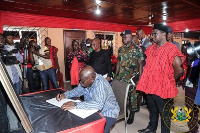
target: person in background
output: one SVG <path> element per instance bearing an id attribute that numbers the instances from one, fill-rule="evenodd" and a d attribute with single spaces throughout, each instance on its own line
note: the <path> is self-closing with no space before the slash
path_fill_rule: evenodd
<path id="1" fill-rule="evenodd" d="M 174 36 L 173 30 L 169 25 L 168 28 L 167 41 L 169 41 L 171 43 L 176 45 L 181 52 L 181 48 L 179 43 L 173 40 L 173 34 Z"/>
<path id="2" fill-rule="evenodd" d="M 106 122 L 104 130 L 104 133 L 109 133 L 109 131 L 114 124 L 119 114 L 119 106 L 116 100 L 116 98 L 111 87 L 105 78 L 104 78 L 100 75 L 95 73 L 94 69 L 90 66 L 86 66 L 80 73 L 80 82 L 78 87 L 70 91 L 65 92 L 64 94 L 58 94 L 55 98 L 59 101 L 66 98 L 77 97 L 81 97 L 79 96 L 84 95 L 84 97 L 85 101 L 81 102 L 73 103 L 75 102 L 70 102 L 64 103 L 61 107 L 62 110 L 66 111 L 72 109 L 85 109 L 89 110 L 93 109 L 97 109 L 101 115 L 102 115 L 106 118 Z"/>
<path id="3" fill-rule="evenodd" d="M 78 86 L 79 82 L 79 73 L 84 67 L 87 63 L 89 59 L 88 55 L 82 50 L 80 48 L 79 42 L 77 40 L 73 40 L 72 43 L 72 50 L 67 56 L 67 62 L 68 66 L 70 69 L 71 82 L 72 88 L 74 88 Z"/>
<path id="4" fill-rule="evenodd" d="M 92 41 L 92 48 L 94 51 L 90 54 L 89 65 L 92 66 L 97 74 L 101 74 L 109 83 L 111 80 L 112 70 L 111 63 L 111 59 L 108 54 L 108 52 L 101 49 L 100 44 L 100 39 L 96 38 L 95 37 Z"/>
<path id="5" fill-rule="evenodd" d="M 26 71 L 26 78 L 28 82 L 28 86 L 29 90 L 30 93 L 35 91 L 33 81 L 33 72 L 32 65 L 30 59 L 30 50 L 31 50 L 30 48 L 32 47 L 31 44 L 32 46 L 31 42 L 29 42 L 29 46 L 26 46 L 27 44 L 24 43 L 24 39 L 22 37 L 20 40 L 23 45 L 24 45 L 24 49 L 22 51 L 21 49 L 21 54 L 23 57 L 23 63 L 21 64 L 22 68 L 26 67 L 27 68 Z M 23 89 L 24 85 L 22 85 L 22 91 L 25 91 L 22 93 L 26 93 L 26 88 L 24 88 Z M 25 59 L 25 50 L 27 52 L 27 56 L 26 58 L 28 59 Z M 23 82 L 26 82 L 26 80 L 23 80 Z"/>
<path id="6" fill-rule="evenodd" d="M 132 44 L 133 39 L 132 32 L 131 30 L 124 30 L 120 35 L 122 38 L 123 46 L 120 47 L 118 51 L 118 55 L 117 60 L 118 60 L 116 68 L 115 76 L 115 80 L 116 79 L 132 84 L 131 79 L 131 78 L 139 72 L 137 82 L 135 79 L 135 83 L 136 85 L 142 73 L 143 69 L 143 61 L 144 59 L 142 49 L 137 45 L 133 43 Z M 136 92 L 135 87 L 135 85 L 133 89 L 132 87 L 132 90 L 129 90 L 128 101 L 129 101 L 129 105 L 128 107 L 130 111 L 130 113 L 129 117 L 127 121 L 127 124 L 132 124 L 134 120 L 134 118 L 135 112 L 139 111 L 138 98 L 139 93 Z"/>
<path id="7" fill-rule="evenodd" d="M 61 88 L 64 88 L 63 75 L 60 71 L 60 67 L 59 66 L 57 52 L 58 54 L 58 48 L 52 45 L 51 43 L 51 39 L 48 37 L 45 38 L 46 42 L 47 43 L 45 44 L 49 46 L 49 53 L 52 64 L 52 67 L 55 69 L 56 73 L 56 78 L 59 84 L 60 89 Z M 50 88 L 52 88 L 52 85 L 50 84 L 51 85 Z"/>
<path id="8" fill-rule="evenodd" d="M 163 111 L 164 107 L 168 101 L 172 98 L 173 98 L 178 95 L 178 90 L 176 87 L 176 82 L 175 80 L 180 78 L 181 77 L 183 73 L 183 69 L 182 62 L 184 62 L 185 58 L 183 54 L 180 51 L 174 44 L 167 42 L 167 34 L 168 30 L 166 25 L 160 24 L 154 24 L 153 31 L 152 33 L 155 44 L 151 45 L 146 51 L 145 53 L 147 57 L 146 60 L 146 64 L 143 72 L 138 84 L 137 85 L 136 90 L 144 92 L 147 94 L 147 101 L 148 107 L 150 114 L 150 121 L 148 125 L 145 129 L 139 130 L 137 131 L 140 133 L 154 133 L 156 132 L 158 123 L 159 115 L 160 113 L 161 119 L 161 132 L 164 133 L 170 133 L 170 122 L 168 126 L 165 121 L 164 123 L 164 119 L 166 119 L 170 121 L 172 119 L 168 116 L 169 114 L 169 110 L 165 109 L 163 113 Z"/>
<path id="9" fill-rule="evenodd" d="M 198 118 L 199 111 L 198 111 L 200 103 L 200 82 L 199 78 L 200 70 L 200 59 L 199 59 L 195 57 L 197 55 L 189 55 L 187 52 L 187 47 L 192 45 L 183 44 L 181 49 L 182 53 L 186 56 L 186 76 L 184 79 L 182 83 L 182 86 L 185 91 L 185 104 L 187 108 L 192 108 L 193 112 L 192 116 L 193 118 L 194 119 L 189 119 L 188 123 L 188 127 L 190 131 L 190 133 L 198 133 L 199 124 L 189 124 L 195 121 L 195 118 Z M 199 119 L 198 120 L 199 122 Z"/>
<path id="10" fill-rule="evenodd" d="M 33 47 L 31 47 L 30 54 L 30 59 L 31 63 L 35 69 L 39 70 L 40 78 L 42 82 L 43 89 L 45 90 L 49 89 L 49 80 L 50 80 L 53 86 L 53 88 L 58 88 L 58 86 L 56 78 L 56 74 L 55 70 L 52 65 L 52 62 L 50 58 L 49 52 L 50 44 L 50 40 L 49 38 L 45 38 L 45 46 L 41 46 L 41 48 L 34 40 L 32 43 Z"/>
<path id="11" fill-rule="evenodd" d="M 148 38 L 146 36 L 143 29 L 142 28 L 138 28 L 136 31 L 136 35 L 137 35 L 140 41 L 140 45 L 144 46 L 146 49 L 150 46 L 152 45 L 152 44 Z"/>
<path id="12" fill-rule="evenodd" d="M 16 61 L 12 62 L 14 63 L 9 65 L 5 64 L 5 65 L 8 73 L 13 83 L 14 87 L 15 90 L 16 88 L 16 92 L 20 95 L 21 94 L 20 81 L 21 79 L 22 81 L 22 72 L 19 65 L 20 64 L 23 62 L 23 58 L 21 54 L 20 55 L 19 51 L 16 53 L 12 53 L 11 57 L 12 56 L 15 56 L 16 57 Z M 14 41 L 13 43 L 13 38 L 12 34 L 8 31 L 4 31 L 4 34 L 3 34 L 5 38 L 5 41 L 4 50 L 11 51 L 15 49 L 16 49 L 15 46 Z"/>

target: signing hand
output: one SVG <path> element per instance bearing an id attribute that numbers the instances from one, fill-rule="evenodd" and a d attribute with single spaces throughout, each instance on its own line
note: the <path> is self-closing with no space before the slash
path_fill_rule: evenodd
<path id="1" fill-rule="evenodd" d="M 69 110 L 74 109 L 74 105 L 73 107 L 74 103 L 75 102 L 69 101 L 71 102 L 64 103 L 61 107 L 62 110 L 65 111 Z"/>
<path id="2" fill-rule="evenodd" d="M 57 102 L 58 101 L 62 101 L 61 100 L 66 98 L 65 94 L 62 94 L 58 93 L 56 97 Z"/>

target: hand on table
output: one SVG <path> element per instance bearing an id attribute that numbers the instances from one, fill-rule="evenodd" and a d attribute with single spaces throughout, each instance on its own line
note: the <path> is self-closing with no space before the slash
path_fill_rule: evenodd
<path id="1" fill-rule="evenodd" d="M 62 110 L 65 111 L 69 110 L 74 109 L 74 102 L 70 101 L 71 102 L 64 103 L 61 107 Z"/>

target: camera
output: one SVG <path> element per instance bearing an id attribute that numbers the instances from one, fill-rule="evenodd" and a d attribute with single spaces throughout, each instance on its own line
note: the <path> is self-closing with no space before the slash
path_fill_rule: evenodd
<path id="1" fill-rule="evenodd" d="M 16 60 L 16 56 L 11 55 L 14 54 L 18 53 L 18 52 L 22 47 L 23 49 L 23 45 L 18 42 L 15 43 L 15 48 L 9 51 L 8 50 L 4 50 L 4 46 L 0 47 L 0 53 L 2 60 L 3 61 L 5 65 L 11 65 L 16 64 L 17 58 Z"/>
<path id="2" fill-rule="evenodd" d="M 86 41 L 84 40 L 82 40 L 82 45 L 80 46 L 85 47 L 86 47 Z"/>
<path id="3" fill-rule="evenodd" d="M 15 64 L 17 59 L 16 60 L 16 56 L 12 56 L 13 51 L 14 52 L 18 52 L 18 50 L 14 49 L 11 51 L 9 51 L 1 49 L 0 48 L 0 52 L 2 60 L 3 61 L 5 65 L 11 65 Z"/>
<path id="4" fill-rule="evenodd" d="M 183 44 L 183 48 L 185 46 L 187 49 L 187 54 L 191 56 L 192 57 L 191 61 L 193 61 L 199 58 L 200 58 L 200 41 L 193 44 L 192 42 L 189 42 L 185 44 Z"/>
<path id="5" fill-rule="evenodd" d="M 42 47 L 38 46 L 39 47 L 33 46 L 35 50 L 35 51 L 39 51 L 39 49 L 42 49 L 40 48 Z"/>

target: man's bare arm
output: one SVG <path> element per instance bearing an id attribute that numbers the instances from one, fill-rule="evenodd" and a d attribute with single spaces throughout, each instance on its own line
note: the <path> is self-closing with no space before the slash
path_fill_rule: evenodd
<path id="1" fill-rule="evenodd" d="M 183 67 L 181 57 L 177 56 L 176 56 L 173 62 L 174 72 L 174 76 L 175 80 L 179 78 L 183 75 Z"/>

